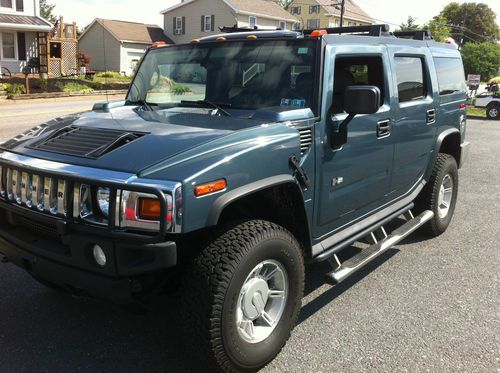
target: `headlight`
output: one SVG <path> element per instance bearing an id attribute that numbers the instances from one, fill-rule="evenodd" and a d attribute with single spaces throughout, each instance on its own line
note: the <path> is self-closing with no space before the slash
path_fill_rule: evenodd
<path id="1" fill-rule="evenodd" d="M 110 189 L 105 187 L 101 187 L 99 188 L 98 188 L 96 197 L 99 210 L 107 219 L 109 215 Z"/>
<path id="2" fill-rule="evenodd" d="M 169 232 L 172 229 L 173 221 L 173 203 L 171 194 L 165 194 L 167 205 L 167 210 L 162 217 L 161 205 L 156 195 L 151 194 L 126 191 L 122 191 L 121 205 L 120 210 L 120 219 L 115 223 L 122 228 L 127 228 L 150 231 L 158 231 L 160 228 L 160 220 L 165 219 L 166 223 L 166 227 Z"/>

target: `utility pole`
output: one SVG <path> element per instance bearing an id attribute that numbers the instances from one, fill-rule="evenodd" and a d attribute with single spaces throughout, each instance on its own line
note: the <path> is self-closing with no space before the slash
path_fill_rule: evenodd
<path id="1" fill-rule="evenodd" d="M 343 23 L 345 8 L 345 0 L 342 0 L 341 5 L 341 12 L 340 23 L 340 27 L 343 27 Z"/>
<path id="2" fill-rule="evenodd" d="M 343 27 L 343 22 L 345 10 L 345 0 L 341 0 L 340 3 L 331 4 L 338 10 L 340 10 L 340 27 Z"/>

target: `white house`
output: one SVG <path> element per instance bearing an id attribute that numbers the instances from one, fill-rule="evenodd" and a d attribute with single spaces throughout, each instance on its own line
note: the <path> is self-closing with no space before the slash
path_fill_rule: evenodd
<path id="1" fill-rule="evenodd" d="M 278 28 L 291 30 L 298 20 L 275 2 L 271 0 L 185 0 L 163 11 L 165 34 L 176 43 L 187 43 L 193 39 L 220 33 L 219 27 L 228 27 L 235 26 L 242 28 L 276 29 Z"/>
<path id="2" fill-rule="evenodd" d="M 8 69 L 13 73 L 17 73 L 21 72 L 31 58 L 38 57 L 39 53 L 38 46 L 47 42 L 47 33 L 52 29 L 52 25 L 47 21 L 40 17 L 39 8 L 39 0 L 0 0 L 0 66 Z"/>
<path id="3" fill-rule="evenodd" d="M 165 36 L 162 29 L 156 25 L 151 25 L 115 20 L 99 19 L 95 19 L 84 31 L 79 38 L 79 49 L 91 57 L 90 68 L 99 71 L 115 71 L 123 73 L 127 75 L 132 75 L 138 63 L 148 48 L 155 42 L 161 42 L 172 43 L 172 41 Z"/>

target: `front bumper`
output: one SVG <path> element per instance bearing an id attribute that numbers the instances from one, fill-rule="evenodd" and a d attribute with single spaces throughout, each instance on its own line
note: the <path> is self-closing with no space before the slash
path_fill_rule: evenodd
<path id="1" fill-rule="evenodd" d="M 461 145 L 460 160 L 459 164 L 459 168 L 460 168 L 468 161 L 470 152 L 470 142 L 463 142 Z"/>
<path id="2" fill-rule="evenodd" d="M 27 219 L 0 207 L 0 259 L 5 262 L 11 262 L 26 270 L 35 277 L 57 285 L 75 293 L 108 300 L 121 304 L 133 302 L 139 295 L 154 288 L 161 280 L 161 272 L 177 264 L 177 248 L 175 242 L 170 241 L 152 244 L 143 244 L 138 241 L 119 241 L 98 235 L 74 233 L 70 232 L 61 236 L 55 231 L 51 231 L 41 222 Z M 104 251 L 108 260 L 104 268 L 99 267 L 93 259 L 92 250 L 95 244 L 99 245 Z"/>

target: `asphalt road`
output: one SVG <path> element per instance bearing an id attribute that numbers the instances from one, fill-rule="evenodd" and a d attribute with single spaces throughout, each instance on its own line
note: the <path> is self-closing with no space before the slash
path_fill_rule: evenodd
<path id="1" fill-rule="evenodd" d="M 277 359 L 266 368 L 265 372 L 354 372 L 363 371 L 500 372 L 500 297 L 498 275 L 500 267 L 499 235 L 500 181 L 500 122 L 470 120 L 467 136 L 472 143 L 471 158 L 461 172 L 460 194 L 454 219 L 448 231 L 438 238 L 430 240 L 420 234 L 415 234 L 349 280 L 334 288 L 321 282 L 328 266 L 315 265 L 308 268 L 305 296 L 299 322 L 289 342 Z M 179 345 L 173 322 L 176 313 L 175 300 L 155 302 L 147 314 L 135 314 L 115 306 L 95 301 L 75 298 L 46 289 L 31 279 L 29 275 L 10 264 L 0 265 L 0 372 L 87 371 L 118 372 L 144 371 L 161 372 L 203 372 L 203 363 L 185 355 Z M 6 123 L 0 114 L 0 129 Z"/>

